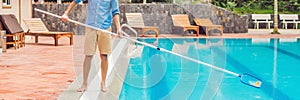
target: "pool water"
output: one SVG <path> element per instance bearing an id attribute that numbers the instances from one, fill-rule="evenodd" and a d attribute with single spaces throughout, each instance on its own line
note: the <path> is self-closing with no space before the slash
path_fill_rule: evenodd
<path id="1" fill-rule="evenodd" d="M 187 60 L 175 55 L 159 51 L 145 46 L 142 50 L 140 56 L 131 57 L 119 99 L 123 100 L 156 100 L 160 99 L 165 100 L 212 100 L 222 100 L 226 99 L 235 100 L 251 100 L 255 99 L 268 100 L 300 100 L 298 93 L 300 93 L 300 70 L 300 43 L 299 39 L 267 39 L 262 38 L 244 39 L 222 39 L 218 38 L 204 39 L 197 39 L 193 38 L 187 39 L 183 38 L 183 39 L 176 38 L 174 39 L 145 39 L 144 41 L 148 43 L 157 45 L 159 47 L 208 63 L 234 72 L 240 74 L 246 73 L 254 76 L 262 80 L 262 84 L 261 89 L 246 85 L 240 82 L 239 78 L 229 74 L 218 71 L 206 66 Z M 143 45 L 136 45 L 141 47 Z"/>

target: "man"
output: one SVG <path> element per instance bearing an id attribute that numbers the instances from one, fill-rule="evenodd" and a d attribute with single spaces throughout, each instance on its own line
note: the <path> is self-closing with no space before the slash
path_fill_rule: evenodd
<path id="1" fill-rule="evenodd" d="M 82 86 L 76 91 L 80 92 L 84 92 L 86 89 L 88 84 L 87 81 L 90 69 L 91 63 L 92 58 L 96 51 L 97 46 L 97 44 L 99 49 L 101 61 L 101 75 L 102 73 L 101 90 L 104 92 L 108 91 L 107 90 L 105 82 L 108 66 L 108 56 L 111 52 L 111 35 L 100 31 L 94 30 L 90 28 L 86 28 L 85 35 L 85 40 L 84 49 L 85 57 L 83 65 L 83 81 Z M 114 21 L 117 31 L 118 35 L 120 35 L 120 28 L 119 15 L 120 13 L 118 4 L 118 0 L 89 0 L 88 3 L 88 13 L 86 21 L 86 24 L 102 29 L 110 31 L 110 27 L 112 23 L 112 19 Z M 64 21 L 68 21 L 68 15 L 69 13 L 76 4 L 83 1 L 84 0 L 74 0 L 65 12 L 61 19 Z"/>

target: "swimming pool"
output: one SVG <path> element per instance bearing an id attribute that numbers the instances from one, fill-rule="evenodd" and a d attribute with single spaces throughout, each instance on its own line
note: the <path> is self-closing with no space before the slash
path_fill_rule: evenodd
<path id="1" fill-rule="evenodd" d="M 134 56 L 130 59 L 130 63 L 128 67 L 119 99 L 133 100 L 148 99 L 155 100 L 159 99 L 168 100 L 184 100 L 188 99 L 193 100 L 212 100 L 210 99 L 219 100 L 229 99 L 238 100 L 245 100 L 260 99 L 265 100 L 274 99 L 279 100 L 300 99 L 300 96 L 296 95 L 300 92 L 300 86 L 296 85 L 300 83 L 300 43 L 299 39 L 267 39 L 269 38 L 229 39 L 212 38 L 210 39 L 198 39 L 192 38 L 188 39 L 182 38 L 176 38 L 174 39 L 144 39 L 145 42 L 154 44 L 159 47 L 191 57 L 202 61 L 240 74 L 247 73 L 262 79 L 263 83 L 261 88 L 255 88 L 241 83 L 237 77 L 211 69 L 211 68 L 183 59 L 177 56 L 139 45 L 142 49 L 140 54 Z"/>

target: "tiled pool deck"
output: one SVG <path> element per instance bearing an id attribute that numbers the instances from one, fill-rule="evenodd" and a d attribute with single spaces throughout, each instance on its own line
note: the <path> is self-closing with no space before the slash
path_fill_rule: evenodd
<path id="1" fill-rule="evenodd" d="M 48 37 L 44 37 L 40 38 L 40 43 L 37 45 L 33 44 L 33 40 L 26 41 L 26 46 L 22 48 L 16 50 L 12 49 L 8 49 L 6 53 L 0 53 L 0 100 L 5 99 L 5 100 L 18 99 L 45 99 L 49 100 L 55 99 L 74 81 L 76 76 L 81 72 L 81 66 L 83 59 L 84 55 L 82 53 L 83 39 L 83 35 L 76 35 L 74 38 L 74 45 L 72 46 L 68 45 L 69 41 L 68 38 L 61 38 L 59 41 L 60 46 L 53 46 L 53 39 Z M 227 38 L 296 38 L 300 38 L 300 30 L 291 29 L 285 30 L 280 29 L 281 35 L 274 35 L 268 34 L 273 30 L 261 29 L 258 30 L 254 29 L 250 29 L 249 33 L 243 34 L 226 34 L 221 37 Z M 159 37 L 182 37 L 186 38 L 195 36 L 166 35 L 161 35 Z M 208 38 L 203 35 L 198 38 Z M 221 36 L 209 36 L 212 37 L 219 37 Z"/>

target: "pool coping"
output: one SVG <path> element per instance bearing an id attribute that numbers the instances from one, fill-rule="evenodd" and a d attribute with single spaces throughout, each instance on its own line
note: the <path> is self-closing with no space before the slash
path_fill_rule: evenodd
<path id="1" fill-rule="evenodd" d="M 182 34 L 159 34 L 158 38 L 300 38 L 300 29 L 281 29 L 277 30 L 282 34 L 272 34 L 270 33 L 274 30 L 272 29 L 248 29 L 248 32 L 246 33 L 224 33 L 223 36 L 220 36 L 220 35 L 216 33 L 217 34 L 212 34 L 208 36 L 207 36 L 204 34 L 200 34 L 199 36 L 191 35 L 187 35 L 183 36 Z M 138 37 L 141 38 L 156 38 L 154 35 L 149 34 L 147 35 L 146 33 L 145 37 Z"/>

